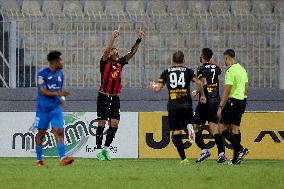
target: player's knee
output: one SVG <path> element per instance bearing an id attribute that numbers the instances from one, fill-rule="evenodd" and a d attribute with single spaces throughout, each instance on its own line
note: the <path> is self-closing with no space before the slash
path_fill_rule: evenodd
<path id="1" fill-rule="evenodd" d="M 54 128 L 52 129 L 55 136 L 58 137 L 63 137 L 64 135 L 64 129 L 60 128 Z"/>
<path id="2" fill-rule="evenodd" d="M 216 124 L 211 124 L 213 125 L 209 125 L 209 127 L 210 131 L 213 136 L 217 134 L 219 134 L 219 132 L 218 125 Z"/>
<path id="3" fill-rule="evenodd" d="M 224 131 L 228 128 L 224 125 L 224 124 L 220 123 L 218 126 L 218 131 L 221 135 L 223 132 Z"/>
<path id="4" fill-rule="evenodd" d="M 35 141 L 37 145 L 41 145 L 46 132 L 45 130 L 39 129 L 35 137 Z"/>
<path id="5" fill-rule="evenodd" d="M 39 130 L 38 131 L 36 135 L 37 138 L 43 138 L 45 135 L 46 131 L 41 129 Z"/>
<path id="6" fill-rule="evenodd" d="M 230 129 L 233 134 L 239 134 L 240 133 L 239 128 L 238 126 L 231 126 Z"/>
<path id="7" fill-rule="evenodd" d="M 216 134 L 220 134 L 220 133 L 218 129 L 216 130 L 211 130 L 211 133 L 214 137 Z"/>
<path id="8" fill-rule="evenodd" d="M 63 142 L 64 138 L 64 129 L 62 128 L 53 128 L 52 131 L 55 136 L 56 142 L 59 143 Z"/>
<path id="9" fill-rule="evenodd" d="M 119 120 L 113 119 L 111 119 L 110 126 L 113 127 L 118 128 L 119 122 Z"/>
<path id="10" fill-rule="evenodd" d="M 193 128 L 195 132 L 199 132 L 200 130 L 200 126 L 195 124 L 194 123 Z"/>
<path id="11" fill-rule="evenodd" d="M 98 120 L 98 126 L 103 127 L 105 127 L 106 123 L 106 120 Z"/>
<path id="12" fill-rule="evenodd" d="M 182 130 L 176 130 L 172 132 L 172 135 L 182 135 Z"/>

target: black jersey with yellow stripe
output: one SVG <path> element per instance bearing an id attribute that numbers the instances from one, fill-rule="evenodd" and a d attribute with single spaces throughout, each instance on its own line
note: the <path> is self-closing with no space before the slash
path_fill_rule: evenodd
<path id="1" fill-rule="evenodd" d="M 190 83 L 195 75 L 193 70 L 185 66 L 174 66 L 164 70 L 159 79 L 159 82 L 162 83 L 167 86 L 169 94 L 169 101 L 182 102 L 186 101 L 190 101 L 191 103 Z"/>
<path id="2" fill-rule="evenodd" d="M 219 76 L 221 73 L 221 69 L 217 66 L 213 64 L 208 63 L 204 63 L 203 65 L 198 68 L 197 75 L 198 79 L 205 78 L 206 78 L 206 84 L 204 87 L 204 91 L 206 98 L 220 98 L 219 89 Z"/>

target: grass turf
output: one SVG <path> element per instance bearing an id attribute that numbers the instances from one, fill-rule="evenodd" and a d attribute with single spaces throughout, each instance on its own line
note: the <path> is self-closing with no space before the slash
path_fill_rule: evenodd
<path id="1" fill-rule="evenodd" d="M 100 162 L 95 159 L 87 159 L 77 158 L 72 165 L 64 167 L 60 166 L 58 159 L 52 158 L 45 159 L 46 166 L 42 167 L 35 167 L 35 158 L 0 158 L 0 188 L 6 189 L 13 188 L 29 189 L 36 188 L 58 188 L 62 189 L 69 188 L 83 189 L 92 188 L 96 189 L 103 188 L 132 188 L 130 189 L 144 188 L 148 189 L 153 188 L 173 189 L 178 188 L 208 188 L 212 189 L 216 188 L 221 189 L 226 188 L 239 188 L 237 189 L 247 188 L 251 189 L 255 188 L 259 189 L 263 188 L 284 189 L 284 161 L 272 160 L 244 160 L 241 165 L 235 166 L 229 166 L 226 164 L 218 164 L 211 160 L 204 161 L 200 164 L 196 164 L 194 160 L 190 160 L 190 164 L 186 165 L 180 165 L 178 159 L 118 159 L 108 162 Z"/>

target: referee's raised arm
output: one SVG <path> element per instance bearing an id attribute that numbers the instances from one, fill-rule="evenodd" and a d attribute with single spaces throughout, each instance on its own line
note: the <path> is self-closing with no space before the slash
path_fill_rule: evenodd
<path id="1" fill-rule="evenodd" d="M 107 60 L 107 59 L 112 48 L 116 38 L 120 35 L 120 27 L 118 27 L 118 29 L 113 31 L 111 39 L 108 44 L 103 54 L 103 58 L 102 56 L 103 61 Z"/>

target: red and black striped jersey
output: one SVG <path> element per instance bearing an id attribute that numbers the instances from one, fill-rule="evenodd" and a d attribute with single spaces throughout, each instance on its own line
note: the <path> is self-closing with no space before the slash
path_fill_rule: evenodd
<path id="1" fill-rule="evenodd" d="M 101 81 L 101 85 L 99 91 L 101 92 L 110 94 L 115 95 L 121 92 L 122 85 L 121 83 L 122 73 L 122 69 L 124 65 L 128 64 L 127 60 L 126 62 L 126 56 L 119 58 L 119 60 L 116 64 L 112 63 L 112 61 L 108 59 L 104 61 L 105 60 L 101 59 L 100 64 Z"/>

